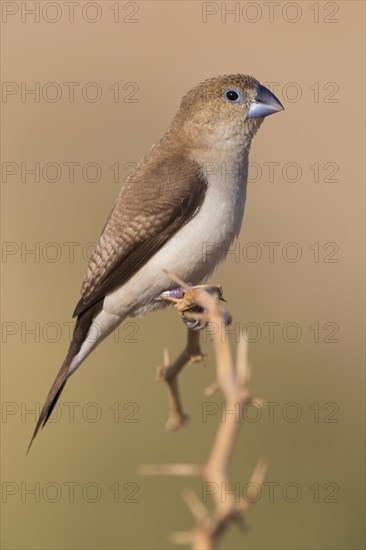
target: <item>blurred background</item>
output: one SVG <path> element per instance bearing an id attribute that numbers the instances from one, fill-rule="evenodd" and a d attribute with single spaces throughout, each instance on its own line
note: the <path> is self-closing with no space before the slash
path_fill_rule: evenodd
<path id="1" fill-rule="evenodd" d="M 180 494 L 187 485 L 203 497 L 200 479 L 138 476 L 139 464 L 205 462 L 223 412 L 220 392 L 207 399 L 202 391 L 214 380 L 215 364 L 209 333 L 201 334 L 208 365 L 188 365 L 181 378 L 183 401 L 191 420 L 190 427 L 172 435 L 163 431 L 167 415 L 167 389 L 153 379 L 165 345 L 174 358 L 185 342 L 185 331 L 173 308 L 127 322 L 97 349 L 67 385 L 50 423 L 37 439 L 28 457 L 25 453 L 41 405 L 66 352 L 72 328 L 71 316 L 90 254 L 122 182 L 139 158 L 165 131 L 177 109 L 182 95 L 198 82 L 211 76 L 239 72 L 249 74 L 271 87 L 287 110 L 265 120 L 253 143 L 246 212 L 242 231 L 227 260 L 209 280 L 222 285 L 233 320 L 229 337 L 234 351 L 241 334 L 250 342 L 251 390 L 266 403 L 262 410 L 249 410 L 233 457 L 230 475 L 236 490 L 243 495 L 258 458 L 267 457 L 270 462 L 265 484 L 248 518 L 248 532 L 244 536 L 233 526 L 222 539 L 222 548 L 356 549 L 364 547 L 364 373 L 363 368 L 364 312 L 364 3 L 355 1 L 317 2 L 203 2 L 113 1 L 90 2 L 2 2 L 2 270 L 2 546 L 7 549 L 132 549 L 173 548 L 169 535 L 194 525 Z"/>

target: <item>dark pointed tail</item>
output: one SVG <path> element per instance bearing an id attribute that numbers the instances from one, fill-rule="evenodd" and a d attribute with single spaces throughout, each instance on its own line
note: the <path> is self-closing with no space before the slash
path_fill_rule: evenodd
<path id="1" fill-rule="evenodd" d="M 43 407 L 27 450 L 27 455 L 38 432 L 41 427 L 43 428 L 49 418 L 66 383 L 69 368 L 69 364 L 65 360 L 47 396 L 45 403 Z"/>
<path id="2" fill-rule="evenodd" d="M 90 327 L 96 315 L 101 311 L 103 303 L 103 298 L 78 316 L 71 343 L 65 359 L 48 394 L 35 428 L 33 435 L 28 447 L 27 451 L 27 455 L 40 428 L 45 426 L 61 394 L 69 375 L 69 369 L 72 361 L 79 351 L 83 342 L 87 336 Z"/>

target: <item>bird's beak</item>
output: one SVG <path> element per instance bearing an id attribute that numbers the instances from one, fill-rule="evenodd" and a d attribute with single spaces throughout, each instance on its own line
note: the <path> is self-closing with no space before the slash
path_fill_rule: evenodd
<path id="1" fill-rule="evenodd" d="M 248 112 L 247 119 L 251 119 L 261 117 L 265 117 L 285 109 L 281 103 L 269 89 L 262 85 L 258 83 L 256 86 L 257 90 L 253 101 L 250 105 Z"/>

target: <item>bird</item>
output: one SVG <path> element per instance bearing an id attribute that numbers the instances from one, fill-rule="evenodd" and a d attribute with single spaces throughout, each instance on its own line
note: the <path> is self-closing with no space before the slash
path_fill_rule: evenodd
<path id="1" fill-rule="evenodd" d="M 226 255 L 234 238 L 240 233 L 246 199 L 249 153 L 252 140 L 265 117 L 283 110 L 283 105 L 271 91 L 252 76 L 241 74 L 230 74 L 207 79 L 199 83 L 183 96 L 180 107 L 167 130 L 142 158 L 135 169 L 123 183 L 88 264 L 81 290 L 81 296 L 74 311 L 76 322 L 71 342 L 65 358 L 46 398 L 29 445 L 29 450 L 40 428 L 45 425 L 67 381 L 93 350 L 126 318 L 140 316 L 163 307 L 167 304 L 158 297 L 176 285 L 167 272 L 173 273 L 181 279 L 195 285 L 206 280 Z"/>

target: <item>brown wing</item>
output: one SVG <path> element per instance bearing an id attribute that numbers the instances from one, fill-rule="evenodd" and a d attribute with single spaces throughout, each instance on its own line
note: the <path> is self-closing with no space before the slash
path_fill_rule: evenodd
<path id="1" fill-rule="evenodd" d="M 199 166 L 193 161 L 182 155 L 169 155 L 163 154 L 149 154 L 124 184 L 89 263 L 82 287 L 82 296 L 75 309 L 74 316 L 79 315 L 97 301 L 123 284 L 135 273 L 186 223 L 193 217 L 202 204 L 206 189 L 206 181 Z"/>

